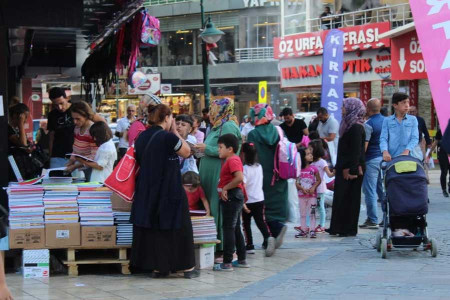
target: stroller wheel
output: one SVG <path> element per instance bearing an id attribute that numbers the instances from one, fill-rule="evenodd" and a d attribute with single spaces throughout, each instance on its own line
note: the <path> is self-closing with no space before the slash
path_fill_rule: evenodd
<path id="1" fill-rule="evenodd" d="M 378 253 L 379 252 L 381 251 L 381 234 L 379 231 L 376 236 L 375 247 Z"/>
<path id="2" fill-rule="evenodd" d="M 381 256 L 384 260 L 386 258 L 387 254 L 387 239 L 383 238 L 384 239 L 381 239 Z"/>
<path id="3" fill-rule="evenodd" d="M 431 247 L 431 255 L 432 257 L 436 257 L 437 255 L 437 241 L 433 238 L 430 239 Z"/>

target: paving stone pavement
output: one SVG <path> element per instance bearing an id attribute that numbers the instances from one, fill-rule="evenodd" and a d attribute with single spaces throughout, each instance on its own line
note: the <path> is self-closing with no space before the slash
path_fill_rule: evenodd
<path id="1" fill-rule="evenodd" d="M 163 299 L 182 298 L 205 299 L 264 299 L 268 298 L 291 299 L 450 299 L 450 234 L 447 229 L 450 209 L 450 199 L 443 197 L 437 184 L 439 172 L 434 170 L 431 174 L 432 184 L 429 189 L 430 201 L 428 219 L 430 235 L 436 238 L 439 244 L 439 254 L 437 258 L 432 258 L 429 251 L 395 250 L 388 253 L 388 259 L 383 260 L 373 247 L 377 230 L 360 230 L 357 237 L 341 238 L 331 237 L 327 234 L 319 234 L 317 239 L 295 239 L 293 226 L 297 224 L 291 224 L 283 246 L 270 258 L 265 258 L 261 249 L 254 255 L 249 255 L 248 260 L 252 267 L 248 269 L 236 269 L 233 273 L 209 271 L 202 271 L 201 278 L 189 280 L 179 278 L 161 279 L 151 279 L 146 275 L 123 276 L 118 274 L 98 275 L 84 275 L 77 277 L 58 276 L 47 279 L 22 279 L 20 275 L 8 275 L 7 280 L 15 299 L 23 300 L 36 299 L 110 299 Z M 257 243 L 261 242 L 259 231 L 255 227 L 254 234 Z M 361 224 L 365 218 L 364 206 L 362 207 Z"/>

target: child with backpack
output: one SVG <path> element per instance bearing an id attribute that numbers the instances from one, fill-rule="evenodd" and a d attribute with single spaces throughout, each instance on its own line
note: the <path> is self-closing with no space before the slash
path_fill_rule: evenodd
<path id="1" fill-rule="evenodd" d="M 242 151 L 244 164 L 243 168 L 244 172 L 244 182 L 248 197 L 247 201 L 244 205 L 242 214 L 244 234 L 246 239 L 246 249 L 248 254 L 255 254 L 251 229 L 251 218 L 253 217 L 257 226 L 264 238 L 263 246 L 267 258 L 273 255 L 275 251 L 275 239 L 270 234 L 266 223 L 264 214 L 265 208 L 264 203 L 263 180 L 263 170 L 261 165 L 257 161 L 257 152 L 253 143 L 244 143 L 242 146 Z"/>
<path id="2" fill-rule="evenodd" d="M 300 153 L 302 164 L 301 174 L 297 180 L 296 185 L 298 192 L 300 211 L 300 227 L 295 227 L 295 229 L 300 232 L 295 236 L 296 238 L 309 236 L 311 238 L 316 238 L 315 228 L 316 226 L 315 210 L 317 203 L 317 187 L 321 184 L 321 180 L 319 172 L 317 168 L 311 164 L 313 161 L 313 155 L 308 147 L 306 150 L 300 149 Z M 310 215 L 311 231 L 307 232 L 306 215 Z"/>
<path id="3" fill-rule="evenodd" d="M 325 174 L 330 178 L 334 176 L 334 173 L 330 171 L 327 162 L 323 159 L 325 152 L 323 148 L 323 144 L 321 139 L 315 139 L 309 143 L 309 147 L 312 152 L 313 157 L 313 161 L 311 165 L 315 166 L 318 170 L 320 175 L 321 181 L 320 185 L 317 187 L 317 191 L 319 204 L 320 224 L 315 228 L 315 233 L 320 233 L 324 232 L 325 228 L 326 213 L 325 206 L 325 195 L 326 187 Z"/>

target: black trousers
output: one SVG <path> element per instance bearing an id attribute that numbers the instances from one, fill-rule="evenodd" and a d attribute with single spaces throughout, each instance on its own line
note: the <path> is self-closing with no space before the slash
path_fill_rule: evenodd
<path id="1" fill-rule="evenodd" d="M 224 263 L 232 263 L 235 247 L 239 262 L 246 260 L 246 252 L 245 243 L 240 224 L 240 217 L 244 201 L 244 196 L 242 191 L 239 187 L 228 191 L 228 201 L 219 200 L 222 208 L 223 222 L 222 226 L 223 228 L 223 247 L 224 251 L 223 260 Z"/>
<path id="2" fill-rule="evenodd" d="M 439 149 L 438 154 L 438 159 L 441 171 L 440 177 L 440 181 L 441 185 L 443 191 L 447 191 L 447 174 L 450 174 L 449 162 L 447 154 L 443 149 Z M 450 189 L 450 175 L 449 177 L 449 191 Z"/>
<path id="3" fill-rule="evenodd" d="M 129 148 L 118 148 L 118 156 L 117 161 L 119 162 L 123 157 L 126 153 L 128 149 Z"/>
<path id="4" fill-rule="evenodd" d="M 263 236 L 264 240 L 263 246 L 267 244 L 267 240 L 270 236 L 269 229 L 268 231 L 268 226 L 265 221 L 264 210 L 265 210 L 264 201 L 259 201 L 261 202 L 251 203 L 247 204 L 247 207 L 250 211 L 250 213 L 242 212 L 243 224 L 244 231 L 246 242 L 247 247 L 253 247 L 253 240 L 251 228 L 251 218 L 253 217 L 258 228 Z"/>

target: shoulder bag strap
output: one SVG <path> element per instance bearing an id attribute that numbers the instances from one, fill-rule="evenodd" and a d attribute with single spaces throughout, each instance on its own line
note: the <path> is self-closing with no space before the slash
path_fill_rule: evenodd
<path id="1" fill-rule="evenodd" d="M 149 148 L 151 143 L 157 135 L 163 131 L 165 130 L 163 129 L 160 130 L 154 133 L 146 145 L 144 149 L 144 153 L 148 153 L 147 152 Z M 149 157 L 147 155 L 143 155 L 143 160 L 141 161 L 144 161 L 145 157 Z"/>

